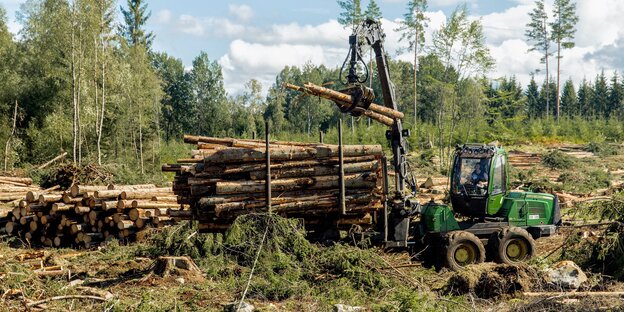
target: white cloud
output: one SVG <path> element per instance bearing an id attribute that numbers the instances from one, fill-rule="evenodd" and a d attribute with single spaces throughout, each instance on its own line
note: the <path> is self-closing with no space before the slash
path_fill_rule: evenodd
<path id="1" fill-rule="evenodd" d="M 242 91 L 245 83 L 252 78 L 259 80 L 266 90 L 275 80 L 275 76 L 286 66 L 301 66 L 308 62 L 317 65 L 323 64 L 329 67 L 340 66 L 347 52 L 350 30 L 344 28 L 334 20 L 313 24 L 286 23 L 260 27 L 253 25 L 244 25 L 221 18 L 198 18 L 190 16 L 180 16 L 177 22 L 180 31 L 199 36 L 216 36 L 232 38 L 227 51 L 218 61 L 223 68 L 226 88 L 231 95 Z M 620 52 L 624 44 L 624 19 L 618 18 L 624 14 L 624 0 L 578 0 L 578 13 L 580 20 L 577 26 L 576 47 L 563 51 L 561 79 L 565 80 L 570 76 L 577 84 L 584 78 L 591 80 L 604 69 L 608 76 L 614 69 L 624 73 L 624 63 Z M 528 52 L 530 46 L 524 35 L 529 18 L 528 14 L 534 7 L 534 0 L 514 0 L 514 5 L 500 12 L 470 17 L 482 20 L 487 44 L 497 65 L 488 75 L 493 78 L 513 75 L 524 87 L 529 83 L 531 73 L 536 73 L 536 79 L 540 85 L 544 78 L 544 64 L 539 63 L 541 55 L 537 52 Z M 397 30 L 400 20 L 382 19 L 382 26 L 386 34 L 385 49 L 393 58 L 413 62 L 413 55 L 410 51 L 397 56 L 397 51 L 408 44 L 399 41 L 400 34 Z M 430 21 L 425 36 L 427 45 L 431 44 L 433 32 L 446 22 L 446 15 L 443 11 L 425 12 Z M 458 4 L 459 0 L 437 0 L 429 3 L 433 5 L 446 6 Z M 552 56 L 550 64 L 551 77 L 556 77 L 556 58 Z M 246 16 L 235 16 L 241 21 L 251 17 Z M 385 2 L 401 2 L 405 0 L 385 0 Z M 553 12 L 549 5 L 546 11 Z"/>
<path id="2" fill-rule="evenodd" d="M 160 24 L 165 24 L 170 22 L 172 14 L 170 10 L 165 9 L 160 11 L 159 11 L 155 17 L 156 22 Z"/>
<path id="3" fill-rule="evenodd" d="M 232 15 L 239 20 L 245 22 L 250 20 L 253 16 L 253 10 L 250 6 L 246 5 L 238 5 L 232 4 L 230 5 L 229 6 L 229 11 L 231 15 Z"/>
<path id="4" fill-rule="evenodd" d="M 298 23 L 282 24 L 278 24 L 272 25 L 269 31 L 256 36 L 257 40 L 264 42 L 279 43 L 299 43 L 310 44 L 333 45 L 340 45 L 347 41 L 350 31 L 346 29 L 335 20 L 330 21 L 317 25 L 299 25 Z"/>
<path id="5" fill-rule="evenodd" d="M 180 32 L 200 37 L 208 36 L 213 37 L 233 37 L 242 35 L 245 31 L 245 26 L 234 23 L 227 19 L 210 17 L 204 18 L 200 18 L 190 15 L 184 14 L 179 16 L 175 26 Z"/>
<path id="6" fill-rule="evenodd" d="M 621 18 L 624 13 L 624 2 L 620 0 L 579 0 L 577 4 L 577 13 L 579 20 L 577 27 L 576 44 L 579 46 L 599 46 L 613 43 L 624 36 L 624 19 Z"/>
<path id="7" fill-rule="evenodd" d="M 529 21 L 528 13 L 532 10 L 533 4 L 526 5 L 524 4 L 523 4 L 509 8 L 502 12 L 497 12 L 485 15 L 481 17 L 482 23 L 487 41 L 491 44 L 500 44 L 507 40 L 524 38 L 524 36 L 526 25 Z"/>

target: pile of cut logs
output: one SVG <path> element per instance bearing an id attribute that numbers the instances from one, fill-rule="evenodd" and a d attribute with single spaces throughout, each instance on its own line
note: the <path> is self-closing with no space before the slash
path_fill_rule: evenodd
<path id="1" fill-rule="evenodd" d="M 32 191 L 39 190 L 39 187 L 32 185 L 32 181 L 30 178 L 12 177 L 4 176 L 0 176 L 0 203 L 9 203 L 23 199 L 28 191 Z"/>
<path id="2" fill-rule="evenodd" d="M 191 212 L 180 210 L 184 207 L 177 203 L 177 199 L 170 187 L 158 188 L 154 184 L 138 185 L 119 185 L 97 186 L 76 184 L 66 191 L 59 191 L 57 187 L 44 190 L 37 188 L 27 191 L 14 203 L 13 208 L 4 208 L 0 216 L 0 231 L 23 238 L 32 243 L 58 247 L 65 246 L 84 246 L 88 247 L 108 239 L 136 239 L 141 230 L 149 226 L 158 228 L 176 221 L 170 215 L 183 215 Z"/>
<path id="3" fill-rule="evenodd" d="M 192 152 L 192 158 L 179 159 L 177 164 L 167 164 L 162 166 L 163 171 L 176 173 L 173 189 L 182 204 L 190 204 L 193 217 L 200 221 L 200 230 L 204 232 L 215 232 L 225 230 L 237 216 L 254 212 L 264 212 L 268 211 L 266 183 L 270 180 L 270 211 L 284 216 L 302 218 L 307 226 L 329 223 L 343 228 L 355 225 L 371 224 L 376 212 L 383 208 L 382 199 L 383 180 L 382 173 L 382 148 L 378 145 L 344 145 L 343 150 L 343 180 L 340 179 L 339 146 L 335 145 L 277 141 L 269 143 L 270 175 L 267 180 L 266 141 L 224 138 L 204 137 L 185 135 L 184 142 L 197 145 Z M 344 181 L 344 207 L 340 195 L 341 181 Z"/>

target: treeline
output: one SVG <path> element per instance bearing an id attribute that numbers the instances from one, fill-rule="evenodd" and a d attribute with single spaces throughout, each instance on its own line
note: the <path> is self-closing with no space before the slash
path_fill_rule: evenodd
<path id="1" fill-rule="evenodd" d="M 348 143 L 385 143 L 385 128 L 364 118 L 353 118 L 339 112 L 333 103 L 282 88 L 283 82 L 301 85 L 306 81 L 340 90 L 339 69 L 307 64 L 301 67 L 286 66 L 265 93 L 258 81 L 252 79 L 238 95 L 228 95 L 225 91 L 221 66 L 202 51 L 195 59 L 187 72 L 182 61 L 163 52 L 152 51 L 151 44 L 154 36 L 143 28 L 150 13 L 142 0 L 128 0 L 127 9 L 118 9 L 115 0 L 27 0 L 18 13 L 22 29 L 15 38 L 8 30 L 6 13 L 0 8 L 0 91 L 0 144 L 4 144 L 6 169 L 42 163 L 67 150 L 75 163 L 116 164 L 144 172 L 155 171 L 162 162 L 173 161 L 175 145 L 185 132 L 198 135 L 247 137 L 264 134 L 265 122 L 270 122 L 274 137 L 310 141 L 317 140 L 319 131 L 327 132 L 326 141 L 335 140 L 335 128 L 340 118 L 344 119 Z M 485 77 L 494 64 L 484 43 L 485 38 L 479 21 L 469 21 L 466 6 L 457 9 L 434 35 L 434 40 L 425 51 L 413 46 L 417 68 L 412 63 L 390 59 L 389 64 L 399 107 L 406 115 L 404 123 L 415 131 L 409 142 L 417 148 L 434 148 L 445 161 L 454 143 L 497 140 L 505 143 L 566 137 L 572 140 L 622 140 L 623 87 L 620 76 L 616 74 L 610 79 L 601 74 L 592 81 L 584 81 L 576 87 L 572 81 L 566 82 L 561 93 L 561 120 L 557 123 L 550 116 L 556 111 L 544 109 L 557 101 L 555 82 L 540 86 L 534 79 L 524 90 L 513 76 L 494 80 Z M 372 86 L 381 104 L 381 87 L 374 74 Z M 404 26 L 407 33 L 422 29 L 406 22 Z M 421 8 L 414 20 L 421 18 L 424 7 L 409 1 L 410 6 Z M 120 12 L 123 18 L 121 25 L 115 24 L 115 16 Z M 421 38 L 418 32 L 405 38 Z"/>

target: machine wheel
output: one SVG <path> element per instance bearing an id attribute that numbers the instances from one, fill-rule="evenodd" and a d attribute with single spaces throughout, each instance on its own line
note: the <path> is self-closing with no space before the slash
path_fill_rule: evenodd
<path id="1" fill-rule="evenodd" d="M 535 252 L 535 242 L 532 236 L 524 229 L 517 227 L 512 227 L 501 230 L 501 232 L 493 234 L 493 236 L 490 240 L 492 248 L 493 258 L 495 262 L 499 263 L 515 265 L 532 258 Z"/>
<path id="2" fill-rule="evenodd" d="M 443 258 L 444 266 L 454 271 L 458 271 L 470 264 L 481 263 L 485 261 L 485 249 L 480 239 L 470 232 L 462 231 L 457 231 L 449 234 L 446 246 L 443 251 Z"/>

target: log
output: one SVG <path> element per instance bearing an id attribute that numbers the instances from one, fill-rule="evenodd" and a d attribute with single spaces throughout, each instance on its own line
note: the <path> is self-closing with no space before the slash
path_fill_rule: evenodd
<path id="1" fill-rule="evenodd" d="M 81 197 L 72 197 L 71 194 L 67 193 L 64 194 L 62 199 L 63 203 L 68 204 L 79 204 L 83 202 L 83 198 Z"/>
<path id="2" fill-rule="evenodd" d="M 26 192 L 22 192 L 24 193 L 17 193 L 8 195 L 2 194 L 0 194 L 0 201 L 12 201 L 19 200 L 24 198 L 26 194 Z"/>
<path id="3" fill-rule="evenodd" d="M 271 161 L 298 160 L 303 160 L 313 158 L 321 159 L 323 158 L 338 157 L 338 146 L 318 146 L 316 147 L 285 147 L 277 149 L 271 151 Z M 239 162 L 245 162 L 262 161 L 266 158 L 265 149 L 256 148 L 254 149 L 232 149 L 213 151 L 207 151 L 203 160 L 206 165 Z M 350 145 L 344 147 L 344 156 L 349 157 L 369 155 L 375 155 L 381 157 L 383 152 L 380 145 Z"/>
<path id="4" fill-rule="evenodd" d="M 335 176 L 320 176 L 322 177 L 290 179 L 282 179 L 271 181 L 271 190 L 276 192 L 297 190 L 310 189 L 320 189 L 337 188 L 339 185 L 339 177 Z M 265 181 L 234 181 L 232 182 L 220 182 L 216 183 L 216 194 L 229 194 L 252 193 L 262 192 L 265 188 Z M 345 187 L 350 188 L 374 188 L 376 185 L 377 174 L 366 174 L 364 175 L 345 175 Z"/>
<path id="5" fill-rule="evenodd" d="M 152 189 L 156 188 L 156 185 L 152 184 L 147 184 L 127 185 L 121 185 L 109 184 L 107 187 L 108 190 L 133 190 L 148 189 Z"/>
<path id="6" fill-rule="evenodd" d="M 168 209 L 166 214 L 174 218 L 179 218 L 185 220 L 190 220 L 193 218 L 193 214 L 192 211 L 188 210 L 182 210 Z"/>
<path id="7" fill-rule="evenodd" d="M 177 196 L 176 196 L 153 196 L 151 199 L 151 201 L 165 202 L 176 202 L 177 204 L 178 198 Z"/>
<path id="8" fill-rule="evenodd" d="M 346 106 L 348 107 L 354 105 L 351 95 L 313 84 L 309 82 L 305 84 L 304 83 L 304 87 L 314 93 L 314 94 L 337 102 L 336 104 L 342 107 Z M 368 110 L 378 113 L 390 118 L 402 119 L 405 115 L 403 113 L 393 109 L 375 103 L 371 103 Z"/>
<path id="9" fill-rule="evenodd" d="M 91 208 L 89 207 L 84 206 L 80 206 L 76 205 L 74 208 L 75 213 L 79 215 L 89 214 L 91 212 Z"/>
<path id="10" fill-rule="evenodd" d="M 142 199 L 150 199 L 155 196 L 170 196 L 174 193 L 172 188 L 155 188 L 157 189 L 152 189 L 141 191 L 123 191 L 120 196 L 121 200 Z"/>
<path id="11" fill-rule="evenodd" d="M 326 167 L 314 166 L 316 167 L 312 167 L 296 168 L 280 170 L 271 170 L 272 179 L 317 176 L 336 175 L 340 172 L 338 166 Z M 370 162 L 352 163 L 348 163 L 343 166 L 345 174 L 361 173 L 363 172 L 376 171 L 380 168 L 379 161 L 368 161 Z M 250 178 L 253 180 L 263 180 L 266 176 L 266 171 L 258 171 L 250 172 Z"/>
<path id="12" fill-rule="evenodd" d="M 98 198 L 99 199 L 116 199 L 120 196 L 123 191 L 124 190 L 118 190 L 112 189 L 110 190 L 98 190 L 94 192 L 94 197 Z"/>
<path id="13" fill-rule="evenodd" d="M 132 201 L 132 208 L 174 208 L 179 207 L 179 204 L 175 203 L 163 203 L 147 201 L 141 201 L 136 200 Z"/>
<path id="14" fill-rule="evenodd" d="M 76 197 L 80 195 L 83 195 L 90 192 L 92 193 L 99 190 L 107 190 L 108 188 L 107 186 L 103 186 L 83 185 L 75 184 L 70 187 L 70 193 L 72 197 Z"/>
<path id="15" fill-rule="evenodd" d="M 0 176 L 0 183 L 11 182 L 19 183 L 23 184 L 30 185 L 33 183 L 32 179 L 28 178 L 13 177 L 5 176 Z"/>
<path id="16" fill-rule="evenodd" d="M 390 127 L 394 124 L 394 120 L 392 118 L 374 111 L 369 108 L 368 110 L 361 107 L 356 107 L 351 111 L 354 113 L 366 116 L 383 124 Z M 285 87 L 295 90 L 308 94 L 312 94 L 320 96 L 333 101 L 338 106 L 342 109 L 352 106 L 352 102 L 350 96 L 344 97 L 350 99 L 346 102 L 345 100 L 337 98 L 329 98 L 322 95 L 318 94 L 311 90 L 306 88 L 293 85 L 292 84 L 284 83 Z M 377 104 L 371 104 L 374 108 L 383 107 Z M 330 89 L 326 90 L 334 91 Z M 336 93 L 343 94 L 338 92 Z"/>
<path id="17" fill-rule="evenodd" d="M 47 162 L 43 164 L 36 168 L 39 170 L 41 170 L 47 167 L 51 164 L 65 157 L 65 156 L 69 153 L 65 152 L 59 155 Z"/>
<path id="18" fill-rule="evenodd" d="M 190 170 L 191 166 L 184 165 L 178 164 L 163 164 L 161 167 L 161 171 L 166 172 L 186 172 Z"/>
<path id="19" fill-rule="evenodd" d="M 263 147 L 265 145 L 264 141 L 260 140 L 245 139 L 223 138 L 200 136 L 186 135 L 186 133 L 183 137 L 183 141 L 186 143 L 195 144 L 205 143 L 228 146 L 230 147 L 234 146 L 238 143 L 255 143 L 259 145 L 258 147 Z M 318 143 L 293 142 L 277 141 L 269 141 L 270 145 L 293 146 L 311 146 L 318 145 Z"/>
<path id="20" fill-rule="evenodd" d="M 121 220 L 116 223 L 116 227 L 120 230 L 129 229 L 133 227 L 134 227 L 134 222 L 130 220 Z"/>
<path id="21" fill-rule="evenodd" d="M 54 214 L 63 211 L 70 211 L 74 209 L 75 207 L 72 205 L 70 205 L 62 203 L 53 203 L 50 210 L 50 214 Z"/>

